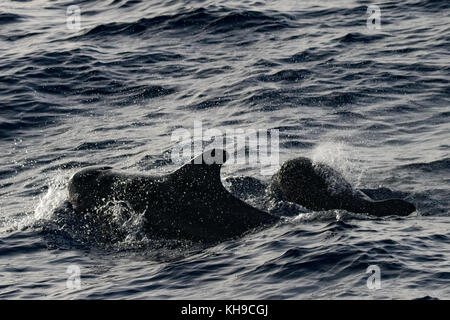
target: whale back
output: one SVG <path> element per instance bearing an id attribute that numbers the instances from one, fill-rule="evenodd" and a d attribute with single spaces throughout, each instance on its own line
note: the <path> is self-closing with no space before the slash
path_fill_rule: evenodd
<path id="1" fill-rule="evenodd" d="M 285 200 L 297 203 L 311 210 L 327 210 L 337 208 L 341 208 L 353 195 L 353 190 L 351 187 L 340 174 L 328 166 L 324 165 L 314 165 L 310 159 L 301 157 L 284 162 L 280 169 L 274 176 L 272 180 L 272 185 Z"/>
<path id="2" fill-rule="evenodd" d="M 285 162 L 277 173 L 273 176 L 271 188 L 274 196 L 292 202 L 299 204 L 311 210 L 320 210 L 343 209 L 351 212 L 360 213 L 366 213 L 377 216 L 399 215 L 404 216 L 408 215 L 415 211 L 414 205 L 402 199 L 391 199 L 379 201 L 375 201 L 361 191 L 355 189 L 346 181 L 342 175 L 332 168 L 324 164 L 315 164 L 308 158 L 300 157 Z"/>
<path id="3" fill-rule="evenodd" d="M 69 200 L 75 210 L 81 213 L 99 213 L 99 218 L 105 205 L 111 202 L 119 201 L 128 204 L 133 211 L 143 213 L 145 217 L 144 227 L 147 234 L 153 237 L 171 239 L 186 239 L 198 241 L 213 242 L 233 238 L 241 235 L 252 229 L 277 222 L 278 218 L 252 207 L 229 193 L 222 184 L 220 177 L 220 169 L 222 165 L 228 158 L 227 152 L 218 148 L 205 152 L 170 174 L 164 176 L 134 175 L 112 171 L 108 168 L 87 168 L 75 174 L 69 184 Z"/>

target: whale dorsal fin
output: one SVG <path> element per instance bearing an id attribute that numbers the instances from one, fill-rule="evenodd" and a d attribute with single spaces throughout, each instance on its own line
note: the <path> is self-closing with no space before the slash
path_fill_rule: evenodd
<path id="1" fill-rule="evenodd" d="M 220 166 L 224 164 L 227 160 L 229 158 L 228 154 L 225 150 L 216 148 L 204 152 L 191 160 L 190 164 L 209 165 L 216 165 Z"/>
<path id="2" fill-rule="evenodd" d="M 212 187 L 220 185 L 223 188 L 220 177 L 220 167 L 229 159 L 228 154 L 225 150 L 216 148 L 206 151 L 194 158 L 189 162 L 171 174 L 170 177 L 177 180 L 181 183 L 195 184 L 196 185 L 201 184 Z"/>

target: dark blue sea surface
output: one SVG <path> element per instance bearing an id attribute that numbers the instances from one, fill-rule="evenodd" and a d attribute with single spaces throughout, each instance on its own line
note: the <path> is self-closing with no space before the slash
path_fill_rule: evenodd
<path id="1" fill-rule="evenodd" d="M 297 299 L 383 299 L 450 298 L 450 1 L 442 0 L 380 1 L 381 29 L 371 30 L 367 25 L 369 1 L 201 1 L 88 0 L 78 1 L 4 1 L 0 7 L 0 298 L 108 299 L 113 298 L 138 299 L 215 298 L 238 299 L 268 298 Z M 175 143 L 170 136 L 178 127 L 193 131 L 195 121 L 202 121 L 204 129 L 279 129 L 280 162 L 303 155 L 328 164 L 340 172 L 356 188 L 376 189 L 373 198 L 400 195 L 418 208 L 411 216 L 378 218 L 337 210 L 313 212 L 284 203 L 272 203 L 254 189 L 238 195 L 250 204 L 285 217 L 282 223 L 213 246 L 174 240 L 150 239 L 142 232 L 140 219 L 126 219 L 119 207 L 112 210 L 110 228 L 100 230 L 81 225 L 67 204 L 67 180 L 80 168 L 92 165 L 107 165 L 119 170 L 156 174 L 170 172 L 176 168 L 168 156 Z M 251 165 L 224 166 L 223 181 L 228 177 L 252 176 L 268 184 L 270 178 Z M 80 30 L 68 27 L 67 8 L 77 4 L 81 14 Z M 380 268 L 381 289 L 369 289 L 367 268 L 374 265 Z M 71 265 L 80 267 L 81 286 L 72 290 L 67 284 Z"/>

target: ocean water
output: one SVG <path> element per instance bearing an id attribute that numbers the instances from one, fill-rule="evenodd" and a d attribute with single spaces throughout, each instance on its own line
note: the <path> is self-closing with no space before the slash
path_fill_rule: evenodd
<path id="1" fill-rule="evenodd" d="M 0 299 L 204 299 L 391 299 L 450 298 L 450 117 L 450 6 L 447 0 L 379 1 L 380 24 L 367 23 L 369 1 L 224 1 L 57 0 L 4 1 L 0 5 Z M 375 218 L 339 210 L 313 212 L 284 203 L 274 204 L 253 190 L 237 195 L 256 207 L 285 216 L 282 223 L 215 245 L 149 238 L 142 233 L 140 216 L 126 217 L 119 206 L 111 208 L 111 228 L 99 230 L 81 224 L 67 204 L 67 180 L 83 166 L 106 165 L 130 172 L 164 174 L 178 167 L 170 161 L 170 152 L 176 143 L 170 139 L 175 129 L 193 130 L 195 121 L 200 121 L 205 129 L 244 129 L 279 130 L 280 162 L 302 155 L 326 163 L 341 172 L 355 188 L 377 189 L 373 198 L 400 196 L 415 204 L 418 210 L 408 217 Z M 268 184 L 271 176 L 263 175 L 257 166 L 245 164 L 223 167 L 222 178 L 225 186 L 229 177 L 252 176 Z M 370 265 L 379 269 L 379 287 L 367 286 Z M 76 11 L 67 11 L 72 4 L 80 9 L 80 23 L 77 29 Z"/>

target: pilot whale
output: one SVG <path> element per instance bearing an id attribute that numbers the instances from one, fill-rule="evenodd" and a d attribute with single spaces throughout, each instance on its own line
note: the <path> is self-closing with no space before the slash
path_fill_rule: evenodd
<path id="1" fill-rule="evenodd" d="M 280 218 L 259 210 L 238 199 L 228 192 L 222 184 L 220 177 L 220 170 L 222 165 L 228 158 L 227 152 L 220 149 L 212 149 L 195 158 L 174 172 L 164 176 L 134 175 L 112 171 L 112 167 L 86 168 L 76 173 L 70 180 L 68 186 L 69 200 L 75 212 L 82 214 L 95 212 L 105 206 L 108 202 L 115 201 L 124 202 L 136 212 L 144 212 L 145 220 L 145 233 L 155 237 L 169 239 L 184 239 L 203 242 L 215 242 L 237 237 L 242 235 L 250 230 L 276 223 Z"/>
<path id="2" fill-rule="evenodd" d="M 366 213 L 375 216 L 387 216 L 391 215 L 406 216 L 417 210 L 414 205 L 402 199 L 373 200 L 360 190 L 353 189 L 351 185 L 345 180 L 343 176 L 329 166 L 320 163 L 316 164 L 309 159 L 304 157 L 300 157 L 286 161 L 272 178 L 270 189 L 270 193 L 276 197 L 287 201 L 296 203 L 308 209 L 315 211 L 337 209 L 342 209 L 356 213 Z"/>

